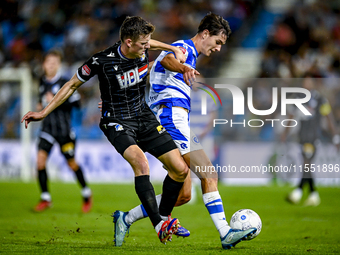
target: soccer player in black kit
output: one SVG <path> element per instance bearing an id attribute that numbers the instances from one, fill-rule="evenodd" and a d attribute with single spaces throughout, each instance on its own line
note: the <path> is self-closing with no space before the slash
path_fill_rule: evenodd
<path id="1" fill-rule="evenodd" d="M 310 165 L 316 153 L 316 141 L 320 138 L 321 128 L 321 118 L 326 116 L 328 127 L 333 136 L 333 143 L 339 150 L 340 139 L 336 129 L 331 107 L 327 99 L 320 94 L 316 89 L 315 85 L 316 81 L 311 74 L 307 73 L 304 77 L 302 87 L 310 91 L 311 93 L 311 98 L 305 105 L 312 115 L 301 117 L 301 120 L 299 124 L 300 127 L 298 135 L 301 148 L 301 152 L 303 157 L 303 163 L 304 169 L 298 186 L 291 192 L 287 196 L 287 201 L 293 204 L 297 204 L 300 203 L 303 193 L 303 188 L 307 183 L 309 190 L 309 195 L 304 204 L 306 206 L 316 206 L 320 204 L 321 200 L 318 191 L 316 190 L 314 181 L 313 174 L 310 170 Z M 289 128 L 285 128 L 281 138 L 282 141 L 285 141 L 288 133 Z M 290 113 L 289 119 L 291 119 L 297 114 Z"/>
<path id="2" fill-rule="evenodd" d="M 52 148 L 55 143 L 59 143 L 61 152 L 66 159 L 69 167 L 73 170 L 78 181 L 82 188 L 81 192 L 83 199 L 82 211 L 86 213 L 90 211 L 92 204 L 91 190 L 87 185 L 81 168 L 77 163 L 75 159 L 75 135 L 71 128 L 71 112 L 73 107 L 79 107 L 80 103 L 80 95 L 76 92 L 54 111 L 43 120 L 38 142 L 37 165 L 38 175 L 38 179 L 41 190 L 40 202 L 35 206 L 34 210 L 40 212 L 47 209 L 52 205 L 51 196 L 48 190 L 47 181 L 46 162 Z M 59 74 L 62 58 L 62 53 L 57 50 L 51 50 L 46 54 L 42 65 L 44 73 L 40 81 L 39 92 L 39 101 L 38 108 L 40 110 L 48 104 L 53 98 L 56 93 L 67 80 Z"/>
<path id="3" fill-rule="evenodd" d="M 120 41 L 108 48 L 91 56 L 78 70 L 74 76 L 62 87 L 49 104 L 41 112 L 28 112 L 22 119 L 25 123 L 26 129 L 30 121 L 39 121 L 43 119 L 75 92 L 78 87 L 95 75 L 98 75 L 102 104 L 102 115 L 100 123 L 100 128 L 117 151 L 130 163 L 135 175 L 135 190 L 149 217 L 156 231 L 161 242 L 164 243 L 171 239 L 173 233 L 177 231 L 179 223 L 178 219 L 167 218 L 170 214 L 178 198 L 179 192 L 188 173 L 188 168 L 171 137 L 159 123 L 145 102 L 145 91 L 148 66 L 148 50 L 164 50 L 173 51 L 179 61 L 184 61 L 184 55 L 179 48 L 150 39 L 155 26 L 139 17 L 133 16 L 125 19 L 120 29 Z M 158 209 L 153 187 L 150 181 L 148 161 L 144 153 L 146 151 L 158 158 L 169 171 L 163 183 L 162 200 Z"/>

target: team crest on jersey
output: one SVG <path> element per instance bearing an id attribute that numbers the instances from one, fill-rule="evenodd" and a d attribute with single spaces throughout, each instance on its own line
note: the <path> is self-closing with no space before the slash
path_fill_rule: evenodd
<path id="1" fill-rule="evenodd" d="M 86 65 L 85 64 L 82 68 L 82 74 L 86 76 L 89 76 L 91 72 L 91 69 Z"/>
<path id="2" fill-rule="evenodd" d="M 123 126 L 119 124 L 116 124 L 115 127 L 116 132 L 117 131 L 121 131 L 124 130 Z"/>
<path id="3" fill-rule="evenodd" d="M 145 53 L 144 52 L 140 60 L 143 61 L 144 61 L 146 56 L 145 57 Z"/>
<path id="4" fill-rule="evenodd" d="M 160 126 L 157 126 L 157 130 L 159 133 L 160 134 L 161 134 L 166 131 L 164 127 L 162 125 L 158 125 Z"/>
<path id="5" fill-rule="evenodd" d="M 193 142 L 197 144 L 199 143 L 199 141 L 197 137 L 198 136 L 193 136 L 195 137 L 192 137 Z"/>

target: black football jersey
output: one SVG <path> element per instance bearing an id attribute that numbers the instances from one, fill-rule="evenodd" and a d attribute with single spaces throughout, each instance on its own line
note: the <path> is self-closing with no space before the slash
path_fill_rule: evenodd
<path id="1" fill-rule="evenodd" d="M 80 81 L 85 82 L 95 75 L 98 75 L 100 89 L 102 102 L 102 118 L 111 118 L 128 119 L 139 115 L 147 106 L 145 102 L 145 89 L 147 80 L 148 64 L 148 52 L 146 51 L 142 58 L 129 59 L 122 55 L 120 47 L 122 43 L 118 42 L 116 44 L 102 51 L 95 54 L 86 61 L 77 71 L 77 76 Z"/>
<path id="2" fill-rule="evenodd" d="M 45 132 L 52 135 L 53 137 L 60 136 L 66 136 L 70 134 L 71 126 L 71 112 L 73 107 L 80 107 L 80 94 L 76 91 L 73 95 L 66 100 L 63 104 L 58 107 L 53 111 L 43 120 L 42 125 L 41 131 Z M 68 80 L 64 78 L 58 75 L 50 81 L 46 80 L 43 76 L 40 81 L 39 92 L 39 102 L 45 107 L 49 102 L 46 101 L 46 93 L 51 92 L 54 96 L 59 90 Z"/>

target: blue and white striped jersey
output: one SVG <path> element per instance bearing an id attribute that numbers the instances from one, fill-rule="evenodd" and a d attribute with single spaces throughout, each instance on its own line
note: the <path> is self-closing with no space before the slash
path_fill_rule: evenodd
<path id="1" fill-rule="evenodd" d="M 168 107 L 178 106 L 190 110 L 190 94 L 191 88 L 185 83 L 183 78 L 183 74 L 171 71 L 164 69 L 160 62 L 167 54 L 171 53 L 173 52 L 163 51 L 158 57 L 155 61 L 151 70 L 150 75 L 150 84 L 149 95 L 147 99 L 149 107 L 153 110 L 160 105 L 165 105 Z M 180 40 L 173 43 L 172 45 L 178 47 L 182 50 L 186 57 L 186 62 L 183 64 L 189 67 L 195 69 L 198 55 L 198 53 L 192 40 Z"/>

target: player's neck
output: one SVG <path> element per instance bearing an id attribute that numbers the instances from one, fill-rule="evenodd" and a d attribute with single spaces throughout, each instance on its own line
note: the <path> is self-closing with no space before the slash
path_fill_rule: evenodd
<path id="1" fill-rule="evenodd" d="M 201 52 L 201 43 L 202 39 L 200 34 L 196 34 L 195 36 L 190 39 L 192 40 L 194 44 L 198 54 L 202 53 Z"/>
<path id="2" fill-rule="evenodd" d="M 45 79 L 50 82 L 56 79 L 56 78 L 58 74 L 59 73 L 56 73 L 52 74 L 45 74 Z"/>
<path id="3" fill-rule="evenodd" d="M 135 55 L 129 52 L 129 49 L 126 44 L 122 43 L 120 49 L 123 56 L 129 59 L 134 59 L 136 58 Z"/>

